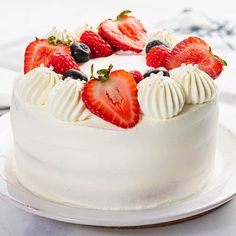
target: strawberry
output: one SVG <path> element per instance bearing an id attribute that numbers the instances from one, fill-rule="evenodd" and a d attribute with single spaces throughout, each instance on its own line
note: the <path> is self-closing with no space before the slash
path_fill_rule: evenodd
<path id="1" fill-rule="evenodd" d="M 135 80 L 137 84 L 138 83 L 145 78 L 142 76 L 144 75 L 140 74 L 142 73 L 137 70 L 134 70 L 130 71 L 130 72 Z"/>
<path id="2" fill-rule="evenodd" d="M 151 49 L 146 56 L 146 64 L 151 67 L 156 68 L 161 67 L 165 67 L 166 65 L 167 58 L 169 57 L 170 53 L 169 49 L 166 47 L 162 45 L 158 46 L 156 46 L 152 48 Z"/>
<path id="3" fill-rule="evenodd" d="M 145 29 L 142 23 L 136 18 L 132 16 L 126 15 L 132 11 L 127 10 L 118 15 L 116 20 L 106 19 L 108 20 L 103 21 L 99 26 L 99 33 L 115 50 L 132 51 L 139 53 L 142 51 L 145 46 L 147 37 L 147 34 Z"/>
<path id="4" fill-rule="evenodd" d="M 78 70 L 79 70 L 79 66 L 76 63 L 74 59 L 71 55 L 65 53 L 57 52 L 56 52 L 51 54 L 49 62 L 50 65 L 53 66 L 55 72 L 60 74 L 64 74 L 67 71 L 71 69 Z"/>
<path id="5" fill-rule="evenodd" d="M 59 44 L 61 45 L 55 45 L 49 44 L 47 40 L 45 39 L 36 39 L 36 40 L 32 42 L 27 46 L 24 57 L 24 73 L 28 72 L 34 68 L 40 66 L 41 63 L 48 67 L 49 65 L 49 61 L 50 55 L 54 52 L 59 52 L 66 53 L 70 54 L 70 47 L 67 45 Z"/>
<path id="6" fill-rule="evenodd" d="M 124 128 L 129 128 L 133 127 L 138 123 L 139 119 L 140 109 L 137 97 L 137 92 L 136 83 L 132 75 L 124 70 L 117 70 L 110 72 L 112 68 L 111 64 L 108 69 L 104 69 L 97 71 L 98 75 L 98 78 L 95 78 L 92 72 L 91 80 L 86 83 L 83 88 L 82 93 L 82 98 L 85 105 L 92 113 L 105 120 L 119 127 Z"/>
<path id="7" fill-rule="evenodd" d="M 199 68 L 204 71 L 209 75 L 210 75 L 212 79 L 216 79 L 220 74 L 222 72 L 224 64 L 226 67 L 227 63 L 226 62 L 217 56 L 213 54 L 209 45 L 203 40 L 197 37 L 190 37 L 186 39 L 185 39 L 176 45 L 172 50 L 170 56 L 167 61 L 166 66 L 168 70 L 181 66 L 182 63 L 189 64 L 198 64 Z"/>
<path id="8" fill-rule="evenodd" d="M 100 35 L 91 30 L 85 30 L 80 37 L 80 42 L 84 43 L 85 44 L 90 48 L 92 57 L 106 57 L 111 55 L 113 51 L 112 50 L 111 46 L 103 39 L 102 39 Z"/>

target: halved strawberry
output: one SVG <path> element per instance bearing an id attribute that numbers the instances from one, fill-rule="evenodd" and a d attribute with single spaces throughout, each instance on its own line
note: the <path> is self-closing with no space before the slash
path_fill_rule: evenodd
<path id="1" fill-rule="evenodd" d="M 216 79 L 219 76 L 223 69 L 223 66 L 228 64 L 226 62 L 217 56 L 213 54 L 209 45 L 203 40 L 197 37 L 190 37 L 186 39 L 177 44 L 172 50 L 169 57 L 168 58 L 166 64 L 166 68 L 169 70 L 181 66 L 182 63 L 189 64 L 198 64 L 199 68 L 204 71 L 212 77 L 212 79 Z"/>
<path id="2" fill-rule="evenodd" d="M 108 70 L 104 69 L 98 71 L 99 76 L 96 78 L 92 75 L 91 80 L 84 85 L 82 93 L 82 98 L 85 105 L 92 113 L 105 120 L 117 126 L 124 128 L 130 128 L 135 126 L 139 122 L 140 109 L 137 97 L 137 92 L 136 83 L 132 75 L 124 70 L 118 70 L 110 72 L 112 65 L 110 65 Z"/>
<path id="3" fill-rule="evenodd" d="M 61 44 L 57 45 L 49 44 L 46 39 L 36 39 L 36 40 L 30 43 L 27 47 L 25 52 L 24 61 L 24 73 L 26 73 L 36 67 L 40 66 L 41 62 L 42 63 L 47 67 L 49 67 L 49 63 L 50 55 L 54 52 L 60 52 L 70 54 L 70 47 L 67 45 Z"/>
<path id="4" fill-rule="evenodd" d="M 99 33 L 115 50 L 132 51 L 136 52 L 138 53 L 142 51 L 146 43 L 147 35 L 146 31 L 143 25 L 138 19 L 133 16 L 126 15 L 132 11 L 127 10 L 118 15 L 116 20 L 107 19 L 99 25 Z"/>

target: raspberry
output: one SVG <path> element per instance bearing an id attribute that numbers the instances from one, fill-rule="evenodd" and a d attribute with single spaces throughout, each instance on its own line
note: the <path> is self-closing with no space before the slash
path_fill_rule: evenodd
<path id="1" fill-rule="evenodd" d="M 151 67 L 156 68 L 161 67 L 165 67 L 166 65 L 167 58 L 169 57 L 170 53 L 169 49 L 166 47 L 162 45 L 158 46 L 156 46 L 152 48 L 146 56 L 146 64 Z"/>

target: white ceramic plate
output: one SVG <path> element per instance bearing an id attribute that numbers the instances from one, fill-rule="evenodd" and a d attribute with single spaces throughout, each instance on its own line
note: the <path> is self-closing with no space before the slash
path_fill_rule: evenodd
<path id="1" fill-rule="evenodd" d="M 224 126 L 220 125 L 219 130 L 219 141 L 217 147 L 216 168 L 210 184 L 200 193 L 195 195 L 190 198 L 165 206 L 146 210 L 124 211 L 107 211 L 67 206 L 49 201 L 34 195 L 18 183 L 14 173 L 14 166 L 12 163 L 12 156 L 10 151 L 12 147 L 12 138 L 9 118 L 9 114 L 0 118 L 0 151 L 2 154 L 0 157 L 0 197 L 22 209 L 37 215 L 61 221 L 79 224 L 102 226 L 127 227 L 169 223 L 192 217 L 209 211 L 227 202 L 236 196 L 236 151 L 235 147 L 236 143 L 236 138 Z"/>

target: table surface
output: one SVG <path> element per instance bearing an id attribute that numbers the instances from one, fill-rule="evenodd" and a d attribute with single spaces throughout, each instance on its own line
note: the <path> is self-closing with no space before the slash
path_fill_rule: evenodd
<path id="1" fill-rule="evenodd" d="M 51 236 L 76 236 L 80 235 L 87 236 L 102 236 L 113 235 L 118 236 L 122 235 L 131 236 L 152 235 L 173 236 L 171 235 L 180 236 L 187 236 L 191 235 L 198 236 L 236 236 L 236 226 L 235 222 L 236 216 L 236 199 L 206 215 L 187 222 L 181 223 L 174 225 L 162 227 L 156 227 L 132 229 L 116 229 L 97 227 L 93 227 L 69 224 L 55 221 L 36 216 L 18 209 L 0 199 L 0 236 Z"/>
<path id="2" fill-rule="evenodd" d="M 27 32 L 30 35 L 34 35 L 42 29 L 46 29 L 45 33 L 54 25 L 66 27 L 69 25 L 72 27 L 82 25 L 87 22 L 91 23 L 95 22 L 99 23 L 104 18 L 114 15 L 121 10 L 126 9 L 132 9 L 141 16 L 146 24 L 149 22 L 154 25 L 156 20 L 162 15 L 170 15 L 174 13 L 178 13 L 181 9 L 192 7 L 192 1 L 184 0 L 174 1 L 178 3 L 170 8 L 165 2 L 149 0 L 141 1 L 134 0 L 124 1 L 119 1 L 103 0 L 98 2 L 89 0 L 84 1 L 72 0 L 63 1 L 57 0 L 48 1 L 42 0 L 37 6 L 29 0 L 19 1 L 7 0 L 1 5 L 0 14 L 0 22 L 4 22 L 0 26 L 1 34 L 0 45 L 18 34 Z M 102 235 L 161 235 L 165 236 L 176 235 L 186 236 L 188 235 L 219 236 L 223 235 L 232 236 L 236 235 L 236 199 L 214 211 L 206 215 L 193 220 L 178 224 L 164 227 L 158 227 L 131 229 L 120 229 L 104 228 L 75 225 L 50 220 L 30 214 L 19 209 L 0 199 L 0 236 L 73 236 L 81 235 L 85 236 Z M 194 8 L 216 17 L 217 16 L 235 18 L 232 2 L 227 0 L 220 2 L 216 5 L 214 1 L 209 1 L 199 0 L 198 4 L 194 4 Z M 19 72 L 23 67 L 19 63 L 23 56 L 22 48 L 26 45 L 17 48 L 15 44 L 11 49 L 4 54 L 1 50 L 0 61 L 0 66 L 12 69 Z"/>

